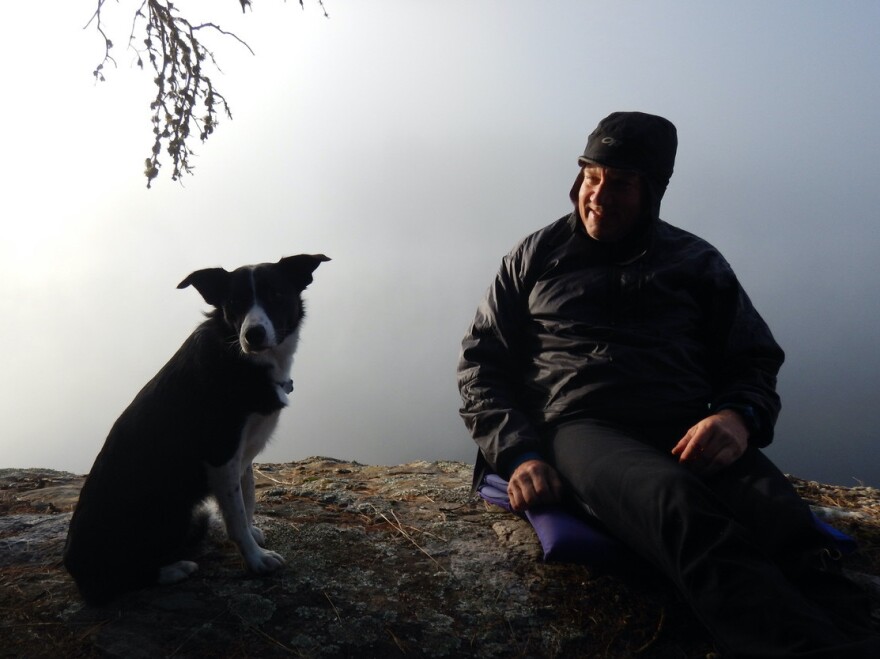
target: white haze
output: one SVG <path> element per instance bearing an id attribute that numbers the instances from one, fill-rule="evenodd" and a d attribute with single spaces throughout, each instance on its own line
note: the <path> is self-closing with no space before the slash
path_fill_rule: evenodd
<path id="1" fill-rule="evenodd" d="M 181 11 L 210 19 L 247 40 L 255 56 L 230 39 L 211 39 L 224 72 L 217 80 L 234 113 L 198 151 L 196 175 L 177 185 L 164 173 L 148 191 L 141 170 L 150 146 L 151 74 L 137 70 L 125 45 L 132 2 L 111 3 L 118 68 L 107 70 L 108 82 L 95 85 L 90 74 L 103 53 L 99 36 L 85 26 L 95 2 L 10 3 L 0 26 L 4 143 L 0 166 L 0 279 L 2 367 L 0 374 L 0 467 L 38 466 L 86 472 L 117 415 L 197 324 L 206 306 L 192 289 L 177 291 L 175 285 L 192 270 L 218 265 L 230 268 L 301 252 L 329 254 L 307 292 L 307 316 L 293 373 L 296 390 L 275 439 L 261 460 L 286 461 L 317 454 L 386 465 L 423 458 L 471 460 L 476 451 L 458 416 L 454 374 L 460 339 L 502 256 L 518 239 L 569 211 L 567 195 L 586 136 L 598 120 L 615 109 L 637 109 L 665 115 L 679 126 L 680 147 L 675 175 L 663 206 L 663 217 L 710 240 L 725 254 L 788 354 L 779 384 L 784 406 L 771 456 L 786 472 L 830 482 L 880 484 L 876 452 L 880 354 L 877 348 L 880 233 L 878 168 L 880 87 L 879 4 L 875 2 L 595 2 L 324 0 L 332 18 L 325 20 L 316 4 L 263 0 L 244 16 L 236 0 L 179 0 Z"/>

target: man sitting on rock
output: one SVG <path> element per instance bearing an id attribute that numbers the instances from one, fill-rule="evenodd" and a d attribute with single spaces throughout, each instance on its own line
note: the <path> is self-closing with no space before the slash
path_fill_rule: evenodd
<path id="1" fill-rule="evenodd" d="M 659 219 L 660 203 L 672 173 L 677 145 L 676 127 L 664 118 L 636 112 L 616 112 L 603 120 L 589 137 L 570 196 L 576 210 L 525 238 L 506 256 L 463 341 L 458 373 L 463 419 L 479 447 L 477 479 L 489 469 L 508 478 L 510 503 L 518 511 L 566 499 L 655 566 L 676 585 L 727 657 L 880 657 L 879 639 L 852 621 L 860 591 L 834 571 L 835 548 L 785 477 L 759 449 L 770 443 L 780 406 L 775 378 L 785 356 L 724 259 L 709 243 Z"/>

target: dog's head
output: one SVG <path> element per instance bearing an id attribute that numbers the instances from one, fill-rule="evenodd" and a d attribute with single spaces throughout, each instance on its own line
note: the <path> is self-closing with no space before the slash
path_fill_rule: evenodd
<path id="1" fill-rule="evenodd" d="M 237 335 L 242 351 L 248 354 L 258 353 L 275 348 L 295 332 L 303 316 L 302 291 L 313 281 L 312 274 L 321 262 L 331 260 L 323 254 L 311 255 L 302 254 L 283 258 L 277 262 L 241 267 L 231 272 L 221 268 L 210 268 L 193 272 L 178 285 L 179 290 L 193 285 L 208 304 L 212 305 Z"/>

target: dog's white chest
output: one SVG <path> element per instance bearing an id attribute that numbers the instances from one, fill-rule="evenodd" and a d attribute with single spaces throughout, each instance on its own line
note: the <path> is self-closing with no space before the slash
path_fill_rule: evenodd
<path id="1" fill-rule="evenodd" d="M 242 464 L 249 465 L 259 453 L 263 451 L 270 439 L 277 425 L 280 414 L 280 410 L 267 415 L 251 414 L 246 421 L 242 434 Z"/>

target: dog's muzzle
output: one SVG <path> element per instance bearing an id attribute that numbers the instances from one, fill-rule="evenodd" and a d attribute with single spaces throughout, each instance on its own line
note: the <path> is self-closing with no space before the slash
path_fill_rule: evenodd
<path id="1" fill-rule="evenodd" d="M 255 325 L 248 328 L 243 334 L 242 347 L 247 352 L 258 352 L 268 348 L 268 336 L 265 328 L 261 325 Z"/>

